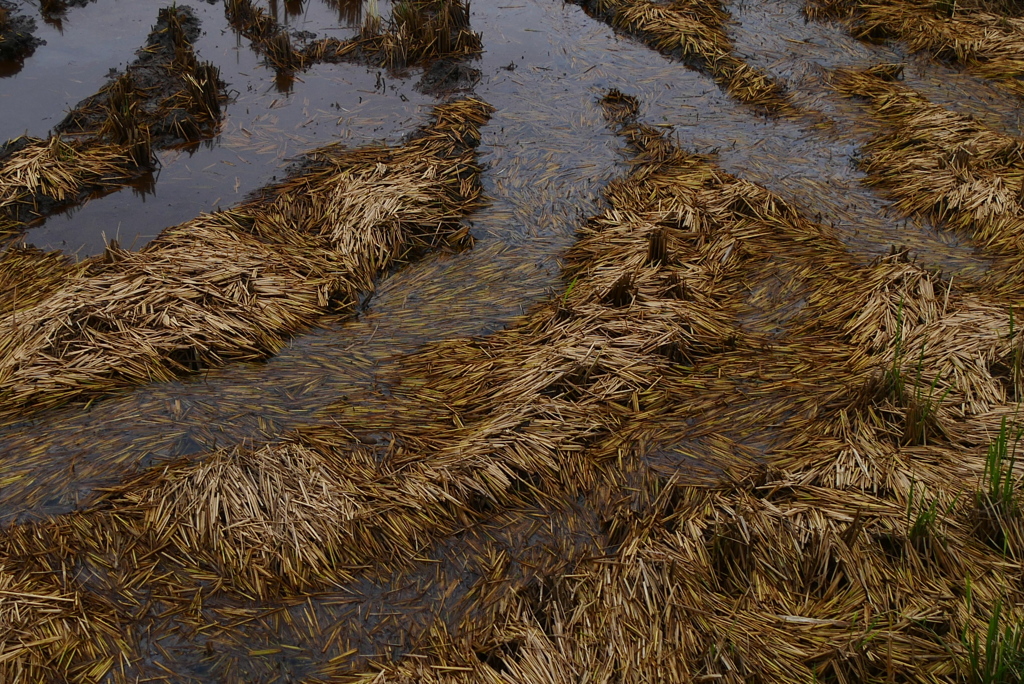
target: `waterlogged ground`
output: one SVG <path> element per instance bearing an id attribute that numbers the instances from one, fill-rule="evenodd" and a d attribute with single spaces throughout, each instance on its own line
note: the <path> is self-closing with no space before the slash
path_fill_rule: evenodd
<path id="1" fill-rule="evenodd" d="M 643 121 L 668 128 L 684 147 L 717 154 L 722 168 L 779 194 L 811 217 L 837 226 L 851 252 L 866 261 L 906 244 L 920 262 L 969 280 L 989 263 L 966 239 L 892 216 L 888 203 L 862 184 L 854 156 L 872 130 L 858 103 L 835 96 L 824 84 L 829 70 L 895 61 L 907 62 L 906 83 L 936 102 L 973 115 L 999 130 L 1021 136 L 1021 105 L 987 84 L 929 61 L 853 40 L 838 26 L 804 21 L 799 0 L 735 2 L 728 5 L 735 21 L 730 30 L 740 56 L 784 82 L 803 115 L 770 119 L 734 101 L 707 78 L 588 17 L 579 7 L 556 0 L 512 0 L 472 5 L 472 27 L 482 34 L 484 53 L 474 65 L 482 73 L 473 93 L 496 108 L 480 147 L 488 205 L 472 217 L 473 249 L 430 255 L 383 278 L 354 318 L 327 319 L 265 363 L 230 365 L 184 381 L 156 385 L 0 427 L 0 521 L 36 519 L 74 510 L 98 490 L 162 461 L 221 447 L 274 441 L 297 427 L 341 421 L 366 442 L 388 440 L 373 427 L 390 413 L 400 383 L 399 360 L 428 342 L 495 331 L 560 287 L 559 259 L 584 219 L 596 212 L 602 187 L 625 172 L 620 141 L 608 131 L 596 100 L 611 87 L 640 98 Z M 101 252 L 107 239 L 136 249 L 165 227 L 238 200 L 281 175 L 295 156 L 326 143 L 396 142 L 425 120 L 435 99 L 417 90 L 418 70 L 397 74 L 357 65 L 319 65 L 284 83 L 227 24 L 221 3 L 192 2 L 203 29 L 196 51 L 219 66 L 232 94 L 220 136 L 193 149 L 164 151 L 151 183 L 107 195 L 47 220 L 24 236 L 27 243 L 83 257 Z M 562 553 L 561 544 L 584 550 L 593 529 L 560 530 L 547 518 L 539 530 L 510 514 L 491 529 L 474 530 L 459 541 L 466 549 L 439 548 L 413 572 L 355 583 L 347 594 L 315 597 L 290 605 L 238 606 L 238 655 L 281 640 L 307 623 L 344 624 L 347 647 L 364 656 L 404 653 L 411 639 L 457 598 L 458 590 L 480 575 L 467 551 L 485 537 L 500 539 L 525 564 L 524 547 L 539 556 Z M 0 80 L 0 136 L 43 135 L 73 106 L 133 58 L 164 2 L 156 0 L 99 0 L 69 11 L 58 27 L 35 18 L 46 44 Z M 282 22 L 322 35 L 352 36 L 362 9 L 312 0 L 273 6 Z M 295 656 L 274 654 L 254 678 L 300 677 L 318 666 L 315 643 Z M 176 638 L 158 645 L 192 677 L 213 676 L 188 656 L 203 638 Z M 584 510 L 567 518 L 569 527 L 594 517 Z M 320 654 L 346 649 L 325 646 L 332 636 L 323 630 Z M 261 620 L 244 621 L 247 610 Z"/>

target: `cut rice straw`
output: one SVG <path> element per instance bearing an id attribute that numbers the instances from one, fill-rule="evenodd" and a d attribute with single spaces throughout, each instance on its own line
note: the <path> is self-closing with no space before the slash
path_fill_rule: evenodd
<path id="1" fill-rule="evenodd" d="M 900 0 L 885 2 L 858 0 L 810 0 L 805 11 L 809 17 L 816 19 L 835 18 L 846 20 L 854 37 L 871 41 L 896 40 L 904 42 L 911 52 L 927 51 L 938 59 L 960 65 L 980 77 L 990 79 L 1019 96 L 1024 96 L 1024 24 L 1020 3 L 1009 0 L 998 0 L 994 2 L 949 0 L 934 2 L 919 0 Z"/>
<path id="2" fill-rule="evenodd" d="M 292 333 L 310 326 L 326 312 L 350 308 L 380 273 L 413 252 L 440 244 L 461 229 L 460 219 L 479 204 L 480 187 L 473 152 L 491 108 L 478 100 L 468 99 L 437 107 L 434 122 L 401 148 L 371 147 L 351 151 L 334 144 L 310 153 L 304 168 L 251 201 L 167 229 L 140 251 L 132 254 L 111 243 L 105 254 L 84 262 L 74 275 L 33 305 L 0 318 L 0 416 L 8 418 L 140 384 L 165 380 L 230 361 L 262 359 L 280 349 Z"/>
<path id="3" fill-rule="evenodd" d="M 622 32 L 635 36 L 654 49 L 675 56 L 688 65 L 712 77 L 718 85 L 738 100 L 767 112 L 782 113 L 790 109 L 781 85 L 769 76 L 735 56 L 732 43 L 726 33 L 725 26 L 730 17 L 718 0 L 674 0 L 668 3 L 659 3 L 648 0 L 573 0 L 589 13 Z"/>

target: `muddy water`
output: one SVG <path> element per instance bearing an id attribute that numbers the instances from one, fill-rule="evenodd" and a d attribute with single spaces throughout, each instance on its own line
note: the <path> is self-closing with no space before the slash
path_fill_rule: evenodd
<path id="1" fill-rule="evenodd" d="M 273 440 L 302 425 L 336 419 L 373 433 L 374 417 L 387 415 L 396 359 L 430 341 L 495 331 L 558 286 L 558 259 L 581 219 L 595 211 L 601 187 L 623 171 L 618 142 L 605 128 L 595 99 L 613 86 L 642 98 L 644 120 L 671 128 L 683 146 L 704 152 L 716 150 L 726 170 L 770 188 L 813 216 L 837 225 L 852 251 L 868 260 L 896 245 L 910 245 L 922 262 L 968 275 L 987 266 L 969 242 L 927 226 L 893 219 L 885 201 L 863 186 L 853 160 L 868 131 L 857 105 L 836 97 L 824 86 L 826 70 L 903 59 L 897 51 L 852 41 L 836 25 L 804 23 L 797 0 L 734 5 L 737 51 L 786 83 L 798 104 L 821 115 L 769 120 L 733 102 L 709 80 L 586 17 L 576 6 L 541 0 L 525 0 L 509 6 L 474 5 L 472 22 L 486 44 L 476 94 L 498 108 L 480 147 L 489 205 L 472 218 L 477 247 L 461 254 L 435 254 L 386 278 L 355 319 L 326 321 L 265 363 L 229 366 L 182 382 L 164 384 L 56 412 L 0 430 L 0 516 L 8 520 L 73 510 L 96 489 L 142 467 L 216 447 Z M 82 254 L 101 249 L 105 237 L 138 246 L 162 227 L 235 200 L 281 173 L 292 156 L 332 140 L 394 142 L 426 118 L 431 99 L 415 90 L 416 72 L 402 77 L 352 65 L 324 65 L 299 75 L 286 92 L 250 48 L 227 28 L 220 5 L 198 5 L 205 32 L 197 46 L 202 58 L 214 60 L 236 93 L 220 138 L 193 151 L 166 151 L 159 176 L 146 192 L 125 190 L 96 200 L 31 232 L 28 240 Z M 955 102 L 970 93 L 973 113 L 1011 131 L 1019 120 L 1019 105 L 979 82 L 916 59 L 907 79 Z M 110 65 L 123 64 L 143 40 L 160 2 L 131 3 L 132 22 L 110 42 Z M 290 14 L 290 24 L 322 33 L 349 30 L 335 9 L 323 4 L 318 12 Z M 71 10 L 60 39 L 73 39 L 78 21 L 95 35 L 100 10 L 124 9 L 120 0 L 100 0 L 85 11 Z M 2 82 L 11 97 L 28 97 L 22 79 L 43 77 L 33 56 L 19 75 Z M 92 86 L 103 79 L 100 57 L 90 56 Z M 66 106 L 83 94 L 65 83 Z M 41 56 L 58 43 L 49 34 Z"/>
<path id="2" fill-rule="evenodd" d="M 133 664 L 133 675 L 158 679 L 173 671 L 175 682 L 270 682 L 323 681 L 325 675 L 368 668 L 369 663 L 396 660 L 426 641 L 432 627 L 456 631 L 461 620 L 478 612 L 482 602 L 478 584 L 496 574 L 501 578 L 490 582 L 486 594 L 496 595 L 512 589 L 522 589 L 554 569 L 565 570 L 583 558 L 607 554 L 597 512 L 584 503 L 563 509 L 533 509 L 509 511 L 425 552 L 422 560 L 407 567 L 353 581 L 342 590 L 259 604 L 223 599 L 206 603 L 198 616 L 173 615 L 165 616 L 147 615 L 132 627 L 144 645 L 141 662 Z M 493 562 L 508 561 L 504 573 L 494 573 Z"/>

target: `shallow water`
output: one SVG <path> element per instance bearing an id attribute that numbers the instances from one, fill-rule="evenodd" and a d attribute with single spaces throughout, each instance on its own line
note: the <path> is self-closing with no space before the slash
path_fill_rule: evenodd
<path id="1" fill-rule="evenodd" d="M 106 241 L 116 238 L 124 247 L 141 247 L 164 228 L 236 202 L 281 174 L 290 160 L 311 149 L 338 140 L 396 140 L 423 118 L 417 113 L 433 101 L 415 90 L 413 81 L 378 78 L 378 70 L 362 67 L 325 65 L 295 76 L 285 87 L 248 44 L 230 29 L 221 4 L 192 3 L 203 31 L 195 46 L 199 58 L 216 63 L 232 97 L 219 137 L 186 149 L 161 151 L 155 182 L 144 193 L 127 187 L 51 217 L 28 233 L 25 241 L 45 249 L 58 249 L 83 258 L 103 251 Z M 108 56 L 87 51 L 80 63 L 74 62 L 69 83 L 36 94 L 35 83 L 52 79 L 59 67 L 50 60 L 37 62 L 34 54 L 16 78 L 0 80 L 0 103 L 31 102 L 0 124 L 0 135 L 12 137 L 25 132 L 42 137 L 79 101 L 104 85 L 109 69 L 122 70 L 145 40 L 164 0 L 150 0 L 128 3 L 117 0 L 100 0 L 82 9 L 72 8 L 63 24 L 63 33 L 49 32 L 42 36 L 48 43 L 36 52 L 43 55 L 54 46 L 62 55 L 89 39 L 94 40 L 104 18 L 116 12 L 123 30 L 111 37 Z M 338 11 L 321 2 L 306 3 L 302 12 L 286 17 L 290 28 L 344 37 L 354 32 L 348 20 L 339 20 Z"/>

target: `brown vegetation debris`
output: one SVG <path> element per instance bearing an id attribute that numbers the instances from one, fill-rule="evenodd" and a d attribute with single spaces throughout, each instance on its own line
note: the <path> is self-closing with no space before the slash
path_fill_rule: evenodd
<path id="1" fill-rule="evenodd" d="M 986 366 L 993 353 L 1012 344 L 997 331 L 1007 310 L 925 272 L 898 252 L 866 268 L 850 263 L 816 227 L 801 242 L 797 228 L 812 225 L 769 209 L 777 199 L 767 196 L 744 210 L 759 230 L 733 246 L 745 255 L 731 267 L 753 279 L 767 263 L 756 256 L 769 246 L 808 287 L 806 309 L 792 324 L 790 333 L 752 359 L 756 339 L 741 334 L 736 349 L 703 353 L 683 377 L 670 369 L 644 376 L 652 380 L 633 416 L 615 426 L 617 453 L 598 441 L 588 447 L 590 458 L 616 458 L 618 467 L 605 470 L 622 489 L 618 499 L 594 504 L 609 523 L 607 555 L 579 560 L 489 602 L 481 601 L 458 630 L 437 629 L 415 658 L 365 674 L 366 682 L 574 681 L 583 673 L 599 682 L 628 674 L 629 680 L 679 682 L 710 681 L 1014 681 L 1021 676 L 1020 627 L 1024 614 L 1020 472 L 1010 461 L 1020 435 L 1004 428 L 1015 420 L 1014 405 Z M 763 455 L 764 464 L 744 463 L 737 450 L 719 460 L 727 475 L 714 485 L 689 483 L 687 474 L 629 479 L 631 445 L 669 415 L 692 426 L 677 431 L 690 435 L 769 424 L 780 442 Z M 483 344 L 485 354 L 453 341 L 431 364 L 444 400 L 467 426 L 523 399 L 534 365 L 497 347 L 510 330 Z M 564 302 L 539 309 L 522 326 L 523 349 L 550 347 L 554 321 L 573 315 L 592 320 L 586 305 L 607 290 L 580 286 L 598 274 L 604 283 L 638 266 L 623 257 L 617 274 L 599 257 L 569 264 Z M 715 175 L 692 186 L 706 214 L 704 240 L 723 239 L 742 225 L 728 222 L 718 195 L 739 184 L 704 162 L 694 165 Z M 573 397 L 590 420 L 622 410 L 613 392 L 592 396 L 586 389 L 610 385 L 602 376 Z M 728 265 L 711 288 L 693 288 L 713 296 L 694 305 L 703 311 L 730 300 Z M 643 177 L 655 185 L 683 156 L 671 163 L 642 163 L 618 191 Z M 604 248 L 626 258 L 625 233 L 603 233 Z M 633 197 L 661 208 L 665 198 L 643 183 Z M 591 225 L 630 220 L 620 204 Z M 570 407 L 562 406 L 560 432 L 580 423 Z M 613 117 L 632 108 L 616 94 Z M 626 133 L 635 138 L 654 134 L 635 126 Z M 798 265 L 817 253 L 816 270 Z M 635 320 L 630 328 L 635 336 L 646 325 Z M 586 233 L 574 254 L 586 253 Z M 620 383 L 629 367 L 617 367 Z M 461 361 L 449 350 L 463 348 Z"/>
<path id="2" fill-rule="evenodd" d="M 287 72 L 305 68 L 317 63 L 351 61 L 394 69 L 423 65 L 441 59 L 460 60 L 479 54 L 482 47 L 479 35 L 470 29 L 468 0 L 402 0 L 393 4 L 391 14 L 386 20 L 378 14 L 368 14 L 359 36 L 346 40 L 327 38 L 315 40 L 303 46 L 296 45 L 286 28 L 276 23 L 265 10 L 250 0 L 226 0 L 226 14 L 232 26 L 249 39 L 276 69 Z"/>
<path id="3" fill-rule="evenodd" d="M 893 80 L 891 67 L 883 66 L 864 72 L 839 74 L 835 86 L 841 93 L 866 99 L 872 114 L 884 126 L 865 147 L 861 166 L 868 173 L 868 182 L 883 189 L 903 215 L 921 215 L 938 225 L 964 232 L 986 248 L 1018 258 L 1024 248 L 1024 140 L 991 129 L 971 117 L 955 113 L 930 102 L 914 91 Z"/>
<path id="4" fill-rule="evenodd" d="M 73 140 L 65 140 L 60 136 L 53 136 L 47 139 L 19 138 L 8 142 L 0 153 L 0 238 L 19 233 L 28 222 L 61 206 L 73 203 L 97 188 L 122 185 L 130 181 L 136 174 L 136 167 L 127 150 L 121 146 L 104 144 L 88 144 Z"/>
<path id="5" fill-rule="evenodd" d="M 139 655 L 153 635 L 131 632 L 140 615 L 185 615 L 207 644 L 238 638 L 210 621 L 210 604 L 232 595 L 251 602 L 299 601 L 426 559 L 503 516 L 533 516 L 557 538 L 552 510 L 578 517 L 572 529 L 591 529 L 598 550 L 562 538 L 552 543 L 555 560 L 529 565 L 484 536 L 468 547 L 479 569 L 458 610 L 438 604 L 451 618 L 412 647 L 411 656 L 352 676 L 364 682 L 593 681 L 983 681 L 993 661 L 1016 677 L 1024 606 L 1024 510 L 1015 455 L 1021 431 L 1002 358 L 1012 360 L 1020 337 L 1002 332 L 1008 308 L 997 293 L 968 292 L 895 252 L 865 267 L 852 259 L 830 228 L 808 221 L 778 196 L 720 170 L 711 157 L 683 152 L 655 128 L 638 123 L 636 99 L 613 91 L 604 102 L 609 119 L 635 151 L 632 173 L 605 189 L 606 209 L 581 225 L 578 241 L 565 256 L 564 290 L 493 336 L 436 343 L 402 362 L 406 379 L 384 424 L 394 439 L 383 449 L 360 442 L 352 431 L 374 429 L 338 409 L 334 422 L 270 446 L 224 450 L 157 468 L 103 493 L 88 509 L 48 521 L 11 526 L 0 539 L 0 563 L 13 577 L 73 578 L 37 592 L 93 603 L 91 623 L 70 622 L 62 633 L 22 627 L 22 666 L 58 679 L 70 672 L 129 682 L 148 664 Z M 228 660 L 210 655 L 204 662 L 222 682 L 242 679 Z M 430 589 L 447 598 L 463 579 L 442 578 Z M 673 443 L 691 460 L 657 464 Z M 328 679 L 329 663 L 308 677 Z M 308 635 L 324 630 L 308 618 Z"/>
<path id="6" fill-rule="evenodd" d="M 665 54 L 674 55 L 688 65 L 710 76 L 723 89 L 738 100 L 769 112 L 782 112 L 788 107 L 783 87 L 766 74 L 735 56 L 732 43 L 724 28 L 730 16 L 718 0 L 673 0 L 667 3 L 660 3 L 649 0 L 572 0 L 590 14 L 604 21 L 616 29 L 637 37 L 651 47 Z"/>
<path id="7" fill-rule="evenodd" d="M 199 34 L 198 20 L 187 6 L 160 9 L 158 19 L 137 59 L 119 77 L 75 107 L 55 129 L 48 139 L 22 137 L 8 142 L 0 150 L 0 238 L 23 231 L 25 225 L 56 210 L 82 201 L 94 193 L 108 191 L 131 182 L 152 169 L 154 149 L 195 142 L 216 135 L 226 94 L 218 69 L 208 62 L 198 62 L 191 44 Z"/>
<path id="8" fill-rule="evenodd" d="M 59 288 L 61 282 L 65 277 L 80 269 L 67 256 L 59 252 L 45 252 L 36 248 L 17 245 L 10 245 L 0 255 L 0 316 L 13 316 L 19 310 L 31 307 Z"/>
<path id="9" fill-rule="evenodd" d="M 805 12 L 813 19 L 836 18 L 846 20 L 854 37 L 872 41 L 896 40 L 904 42 L 912 52 L 928 51 L 938 59 L 960 65 L 981 77 L 990 79 L 1018 95 L 1024 95 L 1024 8 L 1013 0 L 944 0 L 937 2 L 929 0 L 898 0 L 894 2 L 878 2 L 867 0 L 809 0 Z"/>
<path id="10" fill-rule="evenodd" d="M 490 107 L 477 100 L 463 100 L 436 108 L 436 121 L 402 148 L 371 147 L 349 151 L 333 144 L 310 154 L 304 169 L 248 202 L 165 230 L 142 250 L 133 254 L 112 245 L 106 253 L 84 262 L 78 272 L 34 305 L 0 319 L 0 415 L 8 417 L 133 385 L 162 380 L 234 359 L 257 359 L 276 352 L 291 334 L 310 325 L 330 309 L 352 305 L 358 292 L 371 288 L 375 277 L 412 250 L 436 244 L 460 228 L 460 219 L 478 204 L 480 190 L 474 156 L 479 127 L 488 119 Z"/>
<path id="11" fill-rule="evenodd" d="M 352 41 L 339 41 L 330 38 L 317 41 L 306 47 L 305 54 L 312 61 L 338 61 L 354 59 L 383 67 L 397 69 L 414 66 L 441 59 L 464 59 L 478 54 L 482 48 L 480 36 L 472 31 L 470 25 L 470 8 L 468 0 L 402 0 L 393 5 L 391 15 L 382 25 L 379 17 L 368 16 L 360 36 Z"/>
<path id="12" fill-rule="evenodd" d="M 161 8 L 158 18 L 136 60 L 129 65 L 123 74 L 96 93 L 78 104 L 55 128 L 55 132 L 65 135 L 92 137 L 99 136 L 121 146 L 128 144 L 133 136 L 150 139 L 152 146 L 164 147 L 197 141 L 215 134 L 227 96 L 217 68 L 211 63 L 198 61 L 192 45 L 199 35 L 199 22 L 190 8 L 183 6 Z"/>

